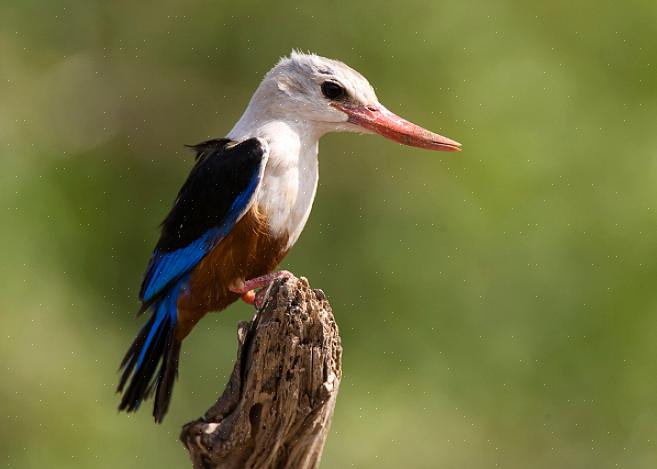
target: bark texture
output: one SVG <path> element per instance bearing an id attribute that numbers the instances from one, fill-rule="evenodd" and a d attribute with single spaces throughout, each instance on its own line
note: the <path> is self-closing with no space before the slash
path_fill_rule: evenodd
<path id="1" fill-rule="evenodd" d="M 241 321 L 238 326 L 238 343 L 237 360 L 224 392 L 203 417 L 184 426 L 180 438 L 189 451 L 195 468 L 241 469 L 246 468 L 260 469 L 271 468 L 307 469 L 319 467 L 322 450 L 328 433 L 341 377 L 341 342 L 331 308 L 322 291 L 310 288 L 305 278 L 274 281 L 264 304 L 251 322 Z"/>

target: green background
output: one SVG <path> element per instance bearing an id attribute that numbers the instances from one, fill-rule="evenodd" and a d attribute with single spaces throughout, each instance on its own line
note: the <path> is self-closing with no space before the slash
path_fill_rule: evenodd
<path id="1" fill-rule="evenodd" d="M 657 468 L 657 5 L 655 1 L 374 1 L 339 3 L 188 1 L 134 2 L 3 0 L 0 6 L 0 275 L 2 314 L 0 325 L 0 463 L 6 467 L 96 468 L 189 467 L 186 451 L 176 439 L 182 424 L 202 414 L 223 387 L 235 357 L 236 322 L 253 314 L 244 304 L 206 318 L 186 342 L 171 412 L 162 426 L 153 425 L 149 406 L 134 416 L 116 413 L 117 362 L 142 323 L 134 317 L 141 274 L 157 237 L 157 229 L 194 159 L 182 145 L 225 134 L 240 115 L 263 74 L 294 47 L 343 60 L 367 76 L 388 109 L 464 143 L 460 156 L 414 150 L 374 136 L 330 135 L 321 140 L 321 181 L 314 210 L 302 237 L 283 265 L 327 291 L 341 329 L 344 347 L 344 378 L 323 462 L 323 468 Z"/>

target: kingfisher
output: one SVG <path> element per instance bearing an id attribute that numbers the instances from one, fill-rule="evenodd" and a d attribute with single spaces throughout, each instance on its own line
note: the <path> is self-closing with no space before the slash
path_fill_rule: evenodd
<path id="1" fill-rule="evenodd" d="M 122 394 L 118 410 L 135 412 L 143 401 L 154 395 L 153 417 L 159 424 L 167 413 L 177 375 L 181 343 L 206 313 L 220 311 L 241 298 L 259 308 L 264 301 L 267 289 L 275 279 L 291 277 L 291 272 L 275 269 L 298 239 L 309 217 L 318 184 L 318 141 L 329 132 L 375 133 L 402 144 L 430 150 L 460 151 L 459 143 L 418 126 L 394 114 L 379 102 L 373 88 L 362 75 L 342 62 L 315 55 L 293 51 L 290 56 L 282 58 L 264 77 L 239 120 L 224 138 L 213 139 L 194 145 L 196 161 L 161 226 L 161 234 L 148 263 L 139 292 L 140 313 L 151 312 L 120 364 L 121 375 L 117 391 Z"/>

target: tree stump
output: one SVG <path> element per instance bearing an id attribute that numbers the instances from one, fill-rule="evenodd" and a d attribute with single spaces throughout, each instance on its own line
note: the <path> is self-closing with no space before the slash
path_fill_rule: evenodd
<path id="1" fill-rule="evenodd" d="M 180 438 L 190 453 L 194 468 L 240 469 L 244 468 L 309 469 L 318 467 L 332 417 L 341 377 L 341 341 L 331 308 L 322 291 L 310 288 L 306 278 L 274 281 L 262 307 L 251 322 L 241 321 L 238 326 L 238 342 L 237 359 L 228 383 L 223 393 L 203 417 L 184 426 Z"/>

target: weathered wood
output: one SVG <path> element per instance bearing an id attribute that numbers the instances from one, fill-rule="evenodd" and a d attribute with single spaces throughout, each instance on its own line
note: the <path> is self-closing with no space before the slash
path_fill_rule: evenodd
<path id="1" fill-rule="evenodd" d="M 341 377 L 341 342 L 331 308 L 322 290 L 311 290 L 306 279 L 292 279 L 274 282 L 263 306 L 251 322 L 240 322 L 238 326 L 238 343 L 237 360 L 225 391 L 202 418 L 184 425 L 181 439 L 189 451 L 195 468 L 241 469 L 246 468 L 261 469 L 270 468 L 309 469 L 318 467 L 332 417 Z"/>

